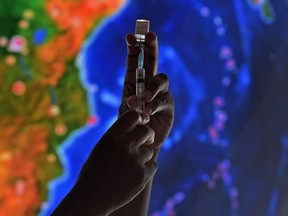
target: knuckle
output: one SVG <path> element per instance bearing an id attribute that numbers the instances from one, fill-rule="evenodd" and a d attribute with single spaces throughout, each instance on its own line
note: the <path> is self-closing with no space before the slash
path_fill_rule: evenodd
<path id="1" fill-rule="evenodd" d="M 168 82 L 168 76 L 167 75 L 163 73 L 159 73 L 158 75 L 163 81 Z"/>
<path id="2" fill-rule="evenodd" d="M 150 158 L 151 154 L 152 156 L 154 152 L 152 147 L 146 144 L 145 145 L 144 144 L 142 148 L 143 148 L 142 154 L 146 154 L 144 155 Z"/>
<path id="3" fill-rule="evenodd" d="M 167 93 L 169 86 L 169 80 L 167 75 L 163 73 L 159 73 L 158 75 L 158 79 L 159 85 L 161 85 L 165 93 L 166 91 Z"/>
<path id="4" fill-rule="evenodd" d="M 158 166 L 156 162 L 151 160 L 150 162 L 152 167 L 155 172 L 158 170 Z"/>
<path id="5" fill-rule="evenodd" d="M 153 157 L 154 153 L 154 151 L 152 147 L 146 145 L 147 151 L 148 149 L 147 155 L 147 157 L 150 161 L 152 157 Z"/>
<path id="6" fill-rule="evenodd" d="M 154 173 L 156 173 L 158 169 L 158 165 L 154 162 L 153 163 Z"/>

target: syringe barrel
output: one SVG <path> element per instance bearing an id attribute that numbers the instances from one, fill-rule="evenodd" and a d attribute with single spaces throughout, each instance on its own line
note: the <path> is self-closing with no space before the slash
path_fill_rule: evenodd
<path id="1" fill-rule="evenodd" d="M 142 97 L 145 91 L 145 69 L 143 68 L 137 68 L 136 71 L 136 87 L 137 105 L 137 111 L 139 112 L 143 112 L 145 107 L 145 103 L 142 101 Z"/>

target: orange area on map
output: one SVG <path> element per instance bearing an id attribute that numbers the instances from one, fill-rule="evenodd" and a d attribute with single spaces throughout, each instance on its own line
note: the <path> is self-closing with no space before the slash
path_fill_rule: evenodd
<path id="1" fill-rule="evenodd" d="M 46 183 L 54 177 L 46 173 L 53 173 L 53 168 L 56 156 L 52 154 L 48 143 L 54 128 L 50 128 L 52 124 L 44 123 L 51 121 L 54 117 L 49 110 L 51 106 L 51 99 L 47 90 L 47 86 L 55 87 L 63 77 L 66 71 L 67 62 L 75 60 L 75 58 L 87 36 L 93 29 L 99 20 L 117 11 L 123 4 L 124 0 L 109 0 L 105 1 L 85 0 L 80 1 L 70 0 L 61 1 L 59 0 L 47 0 L 46 5 L 46 9 L 47 13 L 54 22 L 59 30 L 59 33 L 47 43 L 35 48 L 35 53 L 32 57 L 35 63 L 34 68 L 37 72 L 35 79 L 27 85 L 26 93 L 20 96 L 12 95 L 12 90 L 7 88 L 6 90 L 8 97 L 17 97 L 21 99 L 17 100 L 7 100 L 8 113 L 13 114 L 1 116 L 0 123 L 0 127 L 6 130 L 0 130 L 0 216 L 27 216 L 36 215 L 45 200 L 43 194 L 47 187 Z M 7 66 L 0 65 L 0 83 L 11 74 Z M 43 14 L 35 14 L 35 17 L 40 16 Z M 18 100 L 17 104 L 11 104 Z M 78 97 L 76 93 L 73 97 Z M 24 104 L 20 104 L 22 100 Z"/>
<path id="2" fill-rule="evenodd" d="M 88 33 L 90 32 L 95 25 L 95 21 L 98 21 L 105 16 L 109 15 L 121 7 L 124 2 L 123 0 L 97 1 L 93 0 L 85 0 L 76 2 L 74 1 L 69 1 L 51 0 L 47 2 L 46 9 L 52 20 L 53 19 L 57 26 L 63 33 L 54 38 L 52 41 L 40 47 L 37 51 L 37 55 L 41 65 L 42 71 L 42 77 L 39 79 L 44 83 L 50 85 L 55 86 L 65 71 L 65 63 L 75 57 Z"/>

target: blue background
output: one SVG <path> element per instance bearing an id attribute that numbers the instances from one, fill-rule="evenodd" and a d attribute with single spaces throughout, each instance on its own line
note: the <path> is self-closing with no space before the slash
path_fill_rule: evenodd
<path id="1" fill-rule="evenodd" d="M 176 104 L 175 121 L 172 132 L 162 148 L 158 161 L 159 168 L 154 180 L 149 215 L 158 216 L 224 216 L 228 215 L 253 216 L 275 215 L 280 216 L 288 216 L 288 100 L 287 96 L 288 88 L 288 2 L 283 0 L 277 0 L 270 4 L 272 12 L 270 19 L 263 17 L 263 8 L 244 0 L 201 1 L 197 0 L 151 0 L 141 1 L 135 0 L 127 3 L 118 14 L 102 22 L 91 35 L 84 45 L 78 59 L 78 65 L 80 69 L 80 77 L 85 88 L 94 87 L 96 91 L 88 92 L 91 113 L 101 118 L 98 126 L 86 126 L 76 132 L 64 143 L 59 151 L 66 171 L 64 175 L 51 182 L 48 208 L 42 210 L 41 215 L 48 215 L 73 185 L 81 167 L 93 146 L 115 119 L 120 102 L 125 65 L 126 52 L 125 35 L 129 32 L 134 33 L 135 19 L 144 18 L 151 21 L 150 30 L 157 32 L 159 44 L 159 71 L 168 74 L 170 81 L 170 89 L 174 96 Z"/>

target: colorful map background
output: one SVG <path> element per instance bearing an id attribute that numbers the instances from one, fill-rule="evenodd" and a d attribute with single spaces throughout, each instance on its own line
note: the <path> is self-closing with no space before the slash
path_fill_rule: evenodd
<path id="1" fill-rule="evenodd" d="M 126 33 L 133 32 L 136 18 L 145 18 L 151 20 L 151 29 L 157 33 L 159 42 L 159 71 L 167 73 L 170 79 L 170 87 L 176 102 L 176 117 L 174 127 L 159 156 L 159 168 L 154 180 L 149 215 L 157 216 L 176 215 L 185 216 L 202 215 L 213 216 L 238 215 L 242 216 L 287 215 L 288 181 L 288 101 L 286 96 L 288 76 L 288 34 L 287 1 L 249 0 L 220 1 L 180 0 L 176 2 L 171 0 L 123 1 L 112 0 L 100 1 L 91 0 L 71 1 L 44 0 L 30 1 L 17 1 L 1 0 L 0 5 L 0 127 L 0 215 L 49 215 L 75 182 L 82 164 L 97 141 L 116 118 L 125 68 L 126 49 L 124 40 Z"/>

